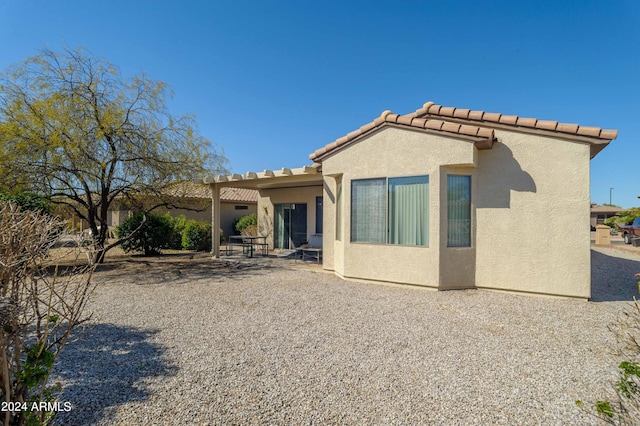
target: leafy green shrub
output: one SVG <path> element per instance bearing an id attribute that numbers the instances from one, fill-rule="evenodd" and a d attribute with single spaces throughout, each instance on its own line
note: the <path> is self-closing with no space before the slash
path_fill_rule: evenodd
<path id="1" fill-rule="evenodd" d="M 623 224 L 623 225 L 631 223 L 636 217 L 640 217 L 640 207 L 635 207 L 637 208 L 632 208 L 618 213 L 614 216 L 607 219 L 604 222 L 605 225 L 618 229 L 617 224 Z"/>
<path id="2" fill-rule="evenodd" d="M 182 250 L 182 240 L 184 231 L 189 221 L 184 214 L 179 216 L 171 217 L 173 228 L 168 248 L 175 250 Z"/>
<path id="3" fill-rule="evenodd" d="M 253 214 L 247 215 L 240 218 L 235 225 L 235 230 L 240 234 L 249 226 L 253 225 L 257 226 L 257 215 L 258 214 L 254 213 Z"/>
<path id="4" fill-rule="evenodd" d="M 33 193 L 25 192 L 0 192 L 0 201 L 9 201 L 15 203 L 23 210 L 38 211 L 38 212 L 52 214 L 52 206 L 50 200 L 47 198 Z"/>
<path id="5" fill-rule="evenodd" d="M 142 251 L 145 256 L 159 254 L 162 248 L 170 248 L 174 226 L 171 216 L 151 213 L 146 213 L 146 220 L 143 224 L 144 213 L 138 213 L 129 218 L 116 228 L 116 235 L 120 238 L 128 237 L 135 232 L 134 236 L 120 244 L 125 252 L 138 251 Z"/>
<path id="6" fill-rule="evenodd" d="M 187 222 L 182 234 L 182 248 L 186 250 L 206 251 L 211 250 L 212 240 L 211 224 L 206 222 L 197 222 L 192 220 Z"/>

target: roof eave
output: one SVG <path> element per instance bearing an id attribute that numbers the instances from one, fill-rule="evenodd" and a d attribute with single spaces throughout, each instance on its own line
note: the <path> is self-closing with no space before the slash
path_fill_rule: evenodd
<path id="1" fill-rule="evenodd" d="M 495 140 L 494 130 L 481 128 L 474 126 L 462 126 L 437 120 L 427 120 L 413 117 L 409 115 L 401 116 L 384 111 L 381 117 L 353 132 L 331 143 L 309 155 L 309 160 L 320 163 L 328 157 L 341 151 L 345 148 L 364 139 L 385 128 L 390 127 L 447 137 L 465 140 L 473 142 L 476 148 L 480 150 L 491 149 Z"/>

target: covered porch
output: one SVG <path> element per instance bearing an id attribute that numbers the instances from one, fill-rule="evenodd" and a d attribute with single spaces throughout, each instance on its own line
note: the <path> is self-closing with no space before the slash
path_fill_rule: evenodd
<path id="1" fill-rule="evenodd" d="M 257 208 L 258 234 L 263 237 L 270 250 L 293 248 L 299 244 L 308 240 L 313 235 L 322 234 L 323 204 L 322 200 L 323 186 L 322 176 L 317 165 L 290 169 L 270 170 L 205 178 L 197 183 L 209 185 L 211 191 L 212 211 L 212 256 L 216 258 L 220 257 L 220 223 L 221 219 L 220 192 L 222 188 L 244 188 L 257 190 L 259 195 Z"/>

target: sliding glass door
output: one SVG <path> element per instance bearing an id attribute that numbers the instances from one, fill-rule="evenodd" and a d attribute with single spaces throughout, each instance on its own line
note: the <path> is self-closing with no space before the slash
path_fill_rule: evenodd
<path id="1" fill-rule="evenodd" d="M 274 233 L 274 244 L 275 248 L 284 249 L 290 249 L 299 246 L 307 241 L 307 205 L 302 203 L 275 204 Z"/>

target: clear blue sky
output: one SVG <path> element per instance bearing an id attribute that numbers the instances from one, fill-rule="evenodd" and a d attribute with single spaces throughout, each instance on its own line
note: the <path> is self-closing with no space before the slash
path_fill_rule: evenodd
<path id="1" fill-rule="evenodd" d="M 309 165 L 308 154 L 374 119 L 386 108 L 405 115 L 431 100 L 439 104 L 620 130 L 617 138 L 591 162 L 591 201 L 608 204 L 612 186 L 613 203 L 625 207 L 640 206 L 640 119 L 640 3 L 636 0 L 602 1 L 314 1 L 204 1 L 116 0 L 102 1 L 0 0 L 0 69 L 38 53 L 38 49 L 81 46 L 119 66 L 126 77 L 144 70 L 151 78 L 167 82 L 176 92 L 170 107 L 174 114 L 195 113 L 202 135 L 224 148 L 233 173 Z"/>

